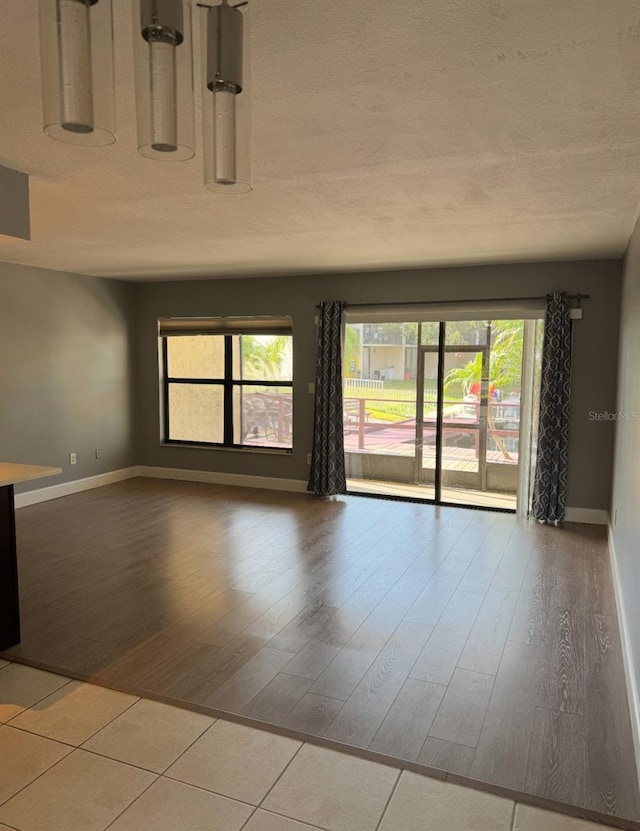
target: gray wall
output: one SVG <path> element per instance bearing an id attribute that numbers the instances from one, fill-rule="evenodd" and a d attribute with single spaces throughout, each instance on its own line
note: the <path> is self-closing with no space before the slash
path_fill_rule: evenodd
<path id="1" fill-rule="evenodd" d="M 0 166 L 0 236 L 13 237 L 30 240 L 29 178 L 27 174 Z"/>
<path id="2" fill-rule="evenodd" d="M 637 597 L 640 580 L 640 512 L 638 503 L 640 491 L 640 224 L 631 238 L 625 261 L 622 297 L 617 410 L 630 415 L 637 414 L 638 421 L 620 419 L 616 426 L 613 490 L 611 518 L 614 543 L 636 674 L 640 673 L 640 606 Z M 640 684 L 640 676 L 635 682 Z"/>
<path id="3" fill-rule="evenodd" d="M 308 383 L 314 380 L 315 342 L 315 304 L 324 299 L 344 299 L 349 303 L 467 299 L 538 295 L 557 289 L 592 295 L 585 303 L 585 318 L 575 326 L 570 443 L 570 473 L 568 503 L 571 507 L 609 509 L 613 424 L 589 420 L 589 411 L 615 410 L 616 360 L 620 297 L 621 261 L 563 262 L 333 275 L 251 279 L 145 283 L 135 286 L 137 311 L 137 453 L 139 464 L 306 480 L 308 473 L 306 457 L 312 446 L 313 397 L 307 392 Z M 157 318 L 167 316 L 267 315 L 292 314 L 294 325 L 294 451 L 291 457 L 213 449 L 179 448 L 160 445 L 160 415 L 158 385 Z"/>
<path id="4" fill-rule="evenodd" d="M 0 264 L 0 460 L 63 467 L 63 475 L 20 486 L 19 491 L 98 474 L 132 465 L 132 381 L 130 344 L 133 327 L 133 288 L 129 284 L 9 264 Z M 69 466 L 68 453 L 77 452 L 77 466 Z M 103 458 L 95 460 L 95 447 L 103 448 Z"/>

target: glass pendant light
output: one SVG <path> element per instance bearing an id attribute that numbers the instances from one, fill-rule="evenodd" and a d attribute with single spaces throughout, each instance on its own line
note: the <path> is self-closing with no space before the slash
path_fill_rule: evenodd
<path id="1" fill-rule="evenodd" d="M 232 7 L 227 0 L 222 0 L 221 4 L 210 7 L 201 7 L 202 81 L 203 144 L 205 188 L 213 192 L 226 193 L 241 193 L 251 191 L 250 126 L 250 110 L 247 86 L 249 61 L 246 46 L 247 2 Z"/>
<path id="2" fill-rule="evenodd" d="M 138 150 L 141 155 L 151 159 L 175 161 L 190 159 L 195 155 L 191 27 L 190 6 L 182 0 L 134 0 L 134 55 L 135 61 Z"/>
<path id="3" fill-rule="evenodd" d="M 112 0 L 39 0 L 39 5 L 44 131 L 50 137 L 68 143 L 97 146 L 110 144 L 115 141 L 115 127 Z"/>

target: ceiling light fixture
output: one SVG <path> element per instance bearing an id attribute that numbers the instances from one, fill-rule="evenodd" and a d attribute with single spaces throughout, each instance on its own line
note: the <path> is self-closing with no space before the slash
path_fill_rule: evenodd
<path id="1" fill-rule="evenodd" d="M 182 0 L 133 0 L 134 46 L 138 140 L 138 153 L 148 158 L 162 160 L 186 160 L 195 156 L 192 54 L 191 43 L 191 12 L 189 4 L 183 5 Z"/>
<path id="2" fill-rule="evenodd" d="M 251 191 L 250 122 L 249 98 L 246 88 L 248 77 L 248 58 L 245 38 L 247 3 L 242 2 L 235 6 L 229 5 L 228 0 L 221 0 L 220 4 L 212 6 L 200 5 L 201 15 L 202 117 L 205 188 L 213 192 L 228 193 L 239 193 Z"/>
<path id="3" fill-rule="evenodd" d="M 115 142 L 115 127 L 112 0 L 39 0 L 44 129 L 51 138 L 76 144 L 103 145 Z M 138 152 L 149 159 L 185 161 L 195 156 L 193 66 L 190 0 L 132 0 L 133 16 Z M 196 3 L 200 11 L 204 177 L 205 188 L 211 192 L 240 193 L 252 190 L 251 181 L 249 71 L 247 40 L 247 1 L 232 5 L 226 0 L 211 4 Z"/>
<path id="4" fill-rule="evenodd" d="M 40 31 L 44 132 L 52 138 L 73 144 L 97 146 L 115 142 L 115 123 L 112 8 L 111 0 L 39 0 Z"/>

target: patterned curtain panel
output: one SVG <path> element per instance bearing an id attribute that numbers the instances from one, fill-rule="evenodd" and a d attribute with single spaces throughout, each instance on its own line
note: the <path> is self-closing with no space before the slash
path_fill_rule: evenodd
<path id="1" fill-rule="evenodd" d="M 540 407 L 537 456 L 535 475 L 532 514 L 535 519 L 548 524 L 559 524 L 564 520 L 567 488 L 571 366 L 571 328 L 569 300 L 565 292 L 555 292 L 548 298 L 545 324 L 541 378 Z"/>
<path id="2" fill-rule="evenodd" d="M 320 497 L 346 493 L 346 480 L 343 429 L 342 350 L 343 316 L 345 303 L 341 301 L 328 301 L 320 304 L 317 345 L 315 395 L 315 415 L 312 460 L 308 489 Z"/>

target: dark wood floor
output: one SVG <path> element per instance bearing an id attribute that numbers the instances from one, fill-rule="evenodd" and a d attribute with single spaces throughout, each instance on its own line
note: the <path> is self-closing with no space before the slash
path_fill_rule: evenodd
<path id="1" fill-rule="evenodd" d="M 137 479 L 26 508 L 17 512 L 23 629 L 23 643 L 7 653 L 125 688 L 134 688 L 211 707 L 605 813 L 640 821 L 640 807 L 618 629 L 604 529 L 577 525 L 554 530 L 501 514 L 352 497 L 319 501 L 308 496 L 197 484 Z"/>

